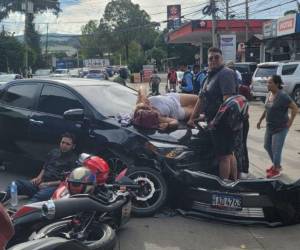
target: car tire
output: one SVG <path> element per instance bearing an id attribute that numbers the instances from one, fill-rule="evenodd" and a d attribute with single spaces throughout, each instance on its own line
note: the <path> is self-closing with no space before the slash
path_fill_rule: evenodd
<path id="1" fill-rule="evenodd" d="M 163 206 L 166 201 L 168 191 L 166 182 L 162 175 L 157 171 L 153 169 L 144 167 L 139 168 L 135 167 L 133 168 L 129 168 L 126 175 L 130 178 L 136 182 L 136 183 L 141 184 L 141 189 L 138 190 L 136 194 L 132 201 L 132 211 L 133 215 L 140 217 L 144 217 L 153 215 L 156 212 Z"/>
<path id="2" fill-rule="evenodd" d="M 300 107 L 300 88 L 299 86 L 295 88 L 292 95 L 293 100 L 294 100 L 298 107 Z"/>

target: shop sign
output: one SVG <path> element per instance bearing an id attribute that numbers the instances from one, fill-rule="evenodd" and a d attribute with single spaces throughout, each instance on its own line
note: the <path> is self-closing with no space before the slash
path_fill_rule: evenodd
<path id="1" fill-rule="evenodd" d="M 277 36 L 280 36 L 287 35 L 295 33 L 296 23 L 296 14 L 292 14 L 278 19 L 277 22 Z"/>
<path id="2" fill-rule="evenodd" d="M 263 27 L 263 38 L 266 39 L 276 37 L 277 31 L 277 20 L 272 20 L 264 22 Z"/>
<path id="3" fill-rule="evenodd" d="M 223 57 L 225 62 L 232 61 L 236 62 L 235 61 L 236 57 L 236 34 L 227 34 L 225 35 L 220 35 L 220 48 L 222 51 Z"/>
<path id="4" fill-rule="evenodd" d="M 167 23 L 168 29 L 176 29 L 181 26 L 181 5 L 168 5 L 167 8 Z"/>

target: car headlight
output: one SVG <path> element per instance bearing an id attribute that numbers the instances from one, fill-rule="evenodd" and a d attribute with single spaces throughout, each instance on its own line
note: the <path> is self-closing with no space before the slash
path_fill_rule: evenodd
<path id="1" fill-rule="evenodd" d="M 167 158 L 171 158 L 171 159 L 175 158 L 184 152 L 188 150 L 189 149 L 185 146 L 181 145 L 177 145 L 166 143 L 159 142 L 155 141 L 147 141 L 145 145 L 148 149 L 155 153 L 165 157 Z"/>

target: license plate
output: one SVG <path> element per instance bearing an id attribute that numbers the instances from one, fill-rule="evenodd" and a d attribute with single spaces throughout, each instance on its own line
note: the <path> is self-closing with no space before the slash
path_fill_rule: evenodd
<path id="1" fill-rule="evenodd" d="M 212 197 L 212 207 L 225 210 L 242 210 L 242 200 L 240 196 L 236 195 L 221 194 L 217 193 L 219 194 L 213 194 Z"/>
<path id="2" fill-rule="evenodd" d="M 125 205 L 123 206 L 122 211 L 122 224 L 124 224 L 129 221 L 131 213 L 132 205 L 131 201 L 130 201 Z"/>

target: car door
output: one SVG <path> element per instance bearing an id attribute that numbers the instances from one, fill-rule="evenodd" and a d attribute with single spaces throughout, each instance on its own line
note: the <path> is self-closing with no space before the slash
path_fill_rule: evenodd
<path id="1" fill-rule="evenodd" d="M 34 105 L 39 91 L 41 86 L 39 83 L 17 83 L 9 85 L 2 90 L 0 97 L 0 148 L 5 151 L 20 155 L 26 155 L 26 153 L 30 147 L 30 138 L 28 137 L 28 133 L 30 121 L 29 121 L 32 111 Z"/>
<path id="2" fill-rule="evenodd" d="M 59 145 L 60 138 L 63 133 L 68 132 L 74 133 L 78 137 L 84 137 L 83 133 L 87 132 L 82 127 L 82 123 L 64 119 L 63 114 L 66 110 L 73 109 L 86 109 L 77 96 L 68 89 L 67 89 L 62 86 L 46 83 L 43 87 L 35 109 L 32 113 L 30 119 L 31 121 L 29 129 L 29 136 L 35 149 L 30 152 L 33 158 L 39 160 L 44 160 L 48 152 Z"/>

